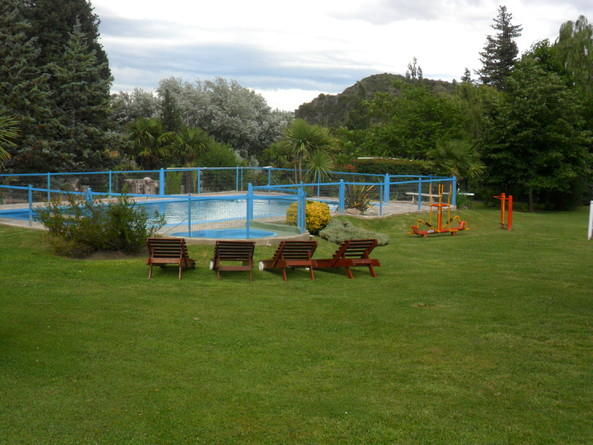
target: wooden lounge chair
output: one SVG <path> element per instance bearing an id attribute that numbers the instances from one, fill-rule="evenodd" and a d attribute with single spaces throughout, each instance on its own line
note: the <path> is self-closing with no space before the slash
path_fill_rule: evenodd
<path id="1" fill-rule="evenodd" d="M 218 279 L 220 279 L 220 271 L 249 271 L 249 278 L 251 282 L 252 280 L 253 257 L 255 245 L 254 241 L 231 241 L 217 240 L 215 246 L 214 257 L 210 263 L 210 270 L 217 270 Z M 242 264 L 220 264 L 223 262 L 239 262 Z"/>
<path id="2" fill-rule="evenodd" d="M 259 262 L 259 270 L 282 268 L 283 280 L 287 281 L 286 269 L 289 267 L 293 268 L 300 267 L 308 267 L 310 272 L 311 279 L 314 280 L 314 271 L 315 261 L 312 257 L 317 247 L 317 241 L 281 241 L 272 259 Z"/>
<path id="3" fill-rule="evenodd" d="M 146 264 L 150 266 L 149 273 L 149 280 L 152 276 L 153 265 L 157 265 L 163 267 L 167 264 L 178 264 L 179 268 L 179 279 L 182 279 L 182 268 L 195 268 L 195 260 L 189 258 L 186 243 L 184 238 L 147 238 L 147 244 L 150 256 Z"/>
<path id="4" fill-rule="evenodd" d="M 379 260 L 370 258 L 369 255 L 379 242 L 375 239 L 361 239 L 357 240 L 348 240 L 342 243 L 338 249 L 330 259 L 316 259 L 316 268 L 333 268 L 344 267 L 349 278 L 353 278 L 352 272 L 349 267 L 358 267 L 363 266 L 368 267 L 372 278 L 377 276 L 372 266 L 380 266 Z"/>

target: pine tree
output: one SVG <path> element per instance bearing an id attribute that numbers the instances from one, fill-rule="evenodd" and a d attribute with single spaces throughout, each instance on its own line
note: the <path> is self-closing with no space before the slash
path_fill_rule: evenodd
<path id="1" fill-rule="evenodd" d="M 36 39 L 30 37 L 30 25 L 25 19 L 21 2 L 17 0 L 3 0 L 0 4 L 0 109 L 17 122 L 18 136 L 14 140 L 15 147 L 11 147 L 11 159 L 5 164 L 8 171 L 47 171 L 49 160 L 55 147 L 52 129 L 54 122 L 49 95 L 48 79 L 50 76 L 40 62 L 40 51 L 36 44 Z"/>
<path id="2" fill-rule="evenodd" d="M 504 89 L 504 84 L 505 80 L 509 75 L 517 59 L 518 52 L 518 48 L 515 40 L 521 35 L 522 27 L 519 25 L 516 26 L 511 24 L 512 18 L 512 14 L 508 12 L 506 6 L 499 6 L 498 15 L 494 20 L 495 24 L 491 27 L 499 32 L 494 36 L 488 35 L 486 44 L 483 51 L 480 54 L 480 60 L 483 66 L 477 73 L 484 84 L 491 85 L 500 90 Z"/>
<path id="3" fill-rule="evenodd" d="M 55 90 L 53 98 L 56 107 L 59 112 L 59 124 L 60 142 L 59 151 L 63 156 L 65 163 L 60 169 L 89 170 L 107 166 L 109 144 L 107 138 L 109 126 L 109 95 L 111 80 L 102 78 L 106 63 L 98 64 L 95 50 L 88 47 L 85 33 L 81 29 L 80 23 L 76 21 L 60 63 L 54 65 L 54 80 L 61 87 Z"/>
<path id="4" fill-rule="evenodd" d="M 25 6 L 26 17 L 31 23 L 31 36 L 36 37 L 38 46 L 41 50 L 40 64 L 44 65 L 50 63 L 59 61 L 62 56 L 76 22 L 78 22 L 86 44 L 90 49 L 95 51 L 96 57 L 96 64 L 101 67 L 101 75 L 104 80 L 108 80 L 111 76 L 107 56 L 98 40 L 100 35 L 99 30 L 100 21 L 98 16 L 93 13 L 93 8 L 89 0 L 20 0 Z"/>

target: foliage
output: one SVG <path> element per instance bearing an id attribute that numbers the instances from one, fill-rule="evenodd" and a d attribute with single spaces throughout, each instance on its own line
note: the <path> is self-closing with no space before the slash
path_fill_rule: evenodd
<path id="1" fill-rule="evenodd" d="M 259 155 L 264 148 L 280 137 L 282 129 L 292 118 L 292 113 L 283 112 L 278 110 L 271 110 L 262 96 L 232 80 L 227 80 L 219 77 L 212 81 L 197 81 L 193 84 L 174 78 L 165 79 L 161 81 L 157 90 L 160 97 L 164 97 L 166 90 L 174 100 L 186 126 L 201 128 L 217 141 L 230 146 L 244 157 L 251 157 Z"/>
<path id="2" fill-rule="evenodd" d="M 566 83 L 556 72 L 546 70 L 547 65 L 543 65 L 531 53 L 527 53 L 517 65 L 508 79 L 502 100 L 492 106 L 488 113 L 489 127 L 482 144 L 482 158 L 487 167 L 486 183 L 512 194 L 517 198 L 528 196 L 531 210 L 535 201 L 557 208 L 573 205 L 579 201 L 583 182 L 591 179 L 591 134 L 584 127 L 580 97 L 576 91 L 568 87 Z"/>
<path id="3" fill-rule="evenodd" d="M 404 175 L 428 175 L 434 173 L 432 170 L 432 165 L 426 161 L 411 160 L 403 159 L 373 158 L 375 159 L 356 159 L 353 164 L 358 173 L 377 174 Z"/>
<path id="4" fill-rule="evenodd" d="M 330 172 L 334 171 L 334 160 L 330 154 L 330 153 L 322 149 L 318 149 L 311 152 L 305 163 L 306 173 L 308 181 L 323 181 L 330 177 Z"/>
<path id="5" fill-rule="evenodd" d="M 131 93 L 121 91 L 116 94 L 112 94 L 110 102 L 112 119 L 120 126 L 124 126 L 133 122 L 140 118 L 150 119 L 158 117 L 159 101 L 152 92 L 148 92 L 135 87 Z"/>
<path id="6" fill-rule="evenodd" d="M 314 235 L 318 234 L 331 220 L 331 215 L 328 204 L 317 201 L 306 201 L 306 211 L 305 215 L 306 223 L 306 230 L 310 233 Z M 294 202 L 288 207 L 286 215 L 286 223 L 290 225 L 297 225 L 298 203 Z"/>
<path id="7" fill-rule="evenodd" d="M 425 159 L 427 151 L 435 147 L 438 141 L 463 137 L 465 117 L 458 102 L 449 95 L 434 95 L 421 83 L 410 84 L 401 82 L 401 95 L 396 97 L 383 94 L 378 94 L 370 103 L 370 110 L 374 125 L 368 130 L 365 145 L 365 151 L 370 155 L 388 157 L 398 157 L 412 159 Z"/>
<path id="8" fill-rule="evenodd" d="M 50 75 L 39 63 L 40 52 L 35 38 L 31 37 L 31 24 L 24 19 L 23 4 L 18 0 L 4 0 L 0 4 L 0 110 L 15 119 L 20 131 L 18 138 L 14 139 L 15 146 L 11 150 L 12 159 L 6 163 L 7 170 L 38 171 L 54 167 L 50 159 L 55 146 L 54 139 L 51 134 L 51 129 L 55 124 L 51 110 L 48 81 Z M 37 125 L 41 121 L 45 125 Z"/>
<path id="9" fill-rule="evenodd" d="M 21 132 L 7 167 L 12 171 L 39 172 L 73 170 L 95 170 L 111 166 L 111 150 L 117 149 L 118 138 L 112 134 L 108 118 L 108 103 L 111 78 L 106 56 L 98 42 L 98 21 L 87 0 L 46 0 L 28 1 L 6 0 L 0 3 L 0 98 L 2 108 L 17 120 Z"/>
<path id="10" fill-rule="evenodd" d="M 591 93 L 593 89 L 593 25 L 588 22 L 587 18 L 581 15 L 576 22 L 568 21 L 562 24 L 554 48 L 562 67 L 567 71 L 578 86 Z"/>
<path id="11" fill-rule="evenodd" d="M 377 239 L 379 247 L 389 244 L 391 241 L 389 236 L 385 234 L 376 232 L 356 226 L 349 220 L 340 218 L 333 218 L 324 229 L 319 232 L 319 237 L 335 244 L 340 244 L 349 239 Z"/>
<path id="12" fill-rule="evenodd" d="M 99 250 L 107 250 L 120 251 L 126 253 L 139 253 L 144 247 L 146 238 L 155 235 L 164 224 L 164 217 L 157 214 L 151 216 L 144 207 L 138 206 L 126 197 L 121 197 L 114 201 L 105 203 L 91 202 L 85 200 L 79 201 L 69 194 L 67 203 L 57 200 L 50 202 L 47 207 L 39 210 L 37 218 L 48 230 L 50 242 L 58 254 L 67 256 L 82 257 Z"/>
<path id="13" fill-rule="evenodd" d="M 439 142 L 436 147 L 428 152 L 427 155 L 435 167 L 435 171 L 448 176 L 455 176 L 460 183 L 467 179 L 475 179 L 480 177 L 485 171 L 485 166 L 480 159 L 478 151 L 474 148 L 470 142 L 466 140 L 450 140 Z"/>
<path id="14" fill-rule="evenodd" d="M 372 185 L 350 184 L 346 186 L 345 195 L 345 207 L 348 208 L 356 209 L 363 213 L 370 208 L 372 199 L 376 197 L 377 193 L 376 190 L 377 186 Z"/>
<path id="15" fill-rule="evenodd" d="M 371 123 L 368 104 L 378 93 L 386 94 L 390 96 L 397 96 L 401 94 L 400 88 L 401 82 L 410 83 L 412 81 L 400 75 L 385 73 L 368 76 L 358 81 L 353 85 L 347 88 L 341 93 L 335 95 L 321 94 L 311 102 L 303 104 L 296 110 L 295 116 L 304 120 L 313 125 L 318 125 L 334 129 L 339 128 L 345 128 L 351 130 L 367 129 Z M 437 95 L 454 93 L 454 86 L 449 82 L 427 79 L 422 79 L 421 84 L 431 93 Z"/>
<path id="16" fill-rule="evenodd" d="M 96 55 L 87 44 L 88 36 L 82 32 L 80 22 L 76 21 L 59 64 L 55 64 L 51 81 L 59 85 L 51 97 L 60 112 L 56 114 L 58 122 L 57 131 L 58 140 L 57 149 L 63 158 L 59 170 L 74 171 L 95 170 L 98 166 L 109 167 L 109 156 L 110 142 L 108 138 L 109 94 L 112 78 L 103 78 L 103 72 L 108 69 L 107 62 L 98 63 Z"/>
<path id="17" fill-rule="evenodd" d="M 7 149 L 7 148 L 16 146 L 13 140 L 17 138 L 19 133 L 17 121 L 7 115 L 0 110 L 0 171 L 4 166 L 4 161 L 9 159 L 11 156 Z"/>
<path id="18" fill-rule="evenodd" d="M 314 153 L 328 152 L 334 150 L 336 142 L 327 129 L 316 125 L 311 125 L 301 119 L 295 119 L 286 129 L 280 142 L 284 147 L 293 157 L 295 164 L 295 182 L 302 182 L 303 179 L 302 174 L 303 163 L 308 161 Z M 316 170 L 328 170 L 326 161 L 324 162 L 323 167 Z"/>
<path id="19" fill-rule="evenodd" d="M 512 14 L 508 12 L 506 6 L 501 5 L 498 9 L 498 15 L 494 20 L 492 28 L 499 32 L 494 36 L 487 35 L 487 42 L 482 52 L 480 52 L 482 68 L 478 73 L 482 82 L 485 84 L 493 86 L 500 90 L 503 89 L 506 79 L 509 75 L 516 61 L 518 50 L 516 39 L 521 35 L 522 27 L 519 25 L 512 25 Z"/>

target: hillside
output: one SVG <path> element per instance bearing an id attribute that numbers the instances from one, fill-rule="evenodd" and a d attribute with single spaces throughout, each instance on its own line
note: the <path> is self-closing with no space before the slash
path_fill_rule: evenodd
<path id="1" fill-rule="evenodd" d="M 412 82 L 403 76 L 394 74 L 385 73 L 369 76 L 359 81 L 347 88 L 341 93 L 334 95 L 321 94 L 312 101 L 301 105 L 295 112 L 296 117 L 304 119 L 311 124 L 315 124 L 327 127 L 363 128 L 367 126 L 365 107 L 364 103 L 372 98 L 377 93 L 399 94 L 398 82 Z M 422 83 L 434 94 L 439 94 L 453 92 L 455 85 L 447 81 L 423 79 Z"/>

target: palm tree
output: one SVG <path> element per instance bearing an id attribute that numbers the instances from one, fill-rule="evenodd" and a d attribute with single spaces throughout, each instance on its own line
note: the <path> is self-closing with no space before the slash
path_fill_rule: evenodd
<path id="1" fill-rule="evenodd" d="M 176 160 L 180 165 L 187 166 L 193 166 L 208 149 L 212 142 L 211 138 L 206 131 L 196 127 L 183 127 L 177 132 L 178 138 L 175 156 Z"/>
<path id="2" fill-rule="evenodd" d="M 161 122 L 155 119 L 140 118 L 128 125 L 131 132 L 132 142 L 133 154 L 139 164 L 145 169 L 150 170 L 159 167 L 164 167 L 167 162 L 173 158 L 175 145 L 178 140 L 177 136 L 174 132 L 166 131 Z"/>
<path id="3" fill-rule="evenodd" d="M 316 125 L 310 125 L 305 121 L 301 119 L 295 119 L 286 129 L 281 142 L 294 157 L 295 169 L 295 181 L 302 182 L 302 173 L 303 161 L 310 157 L 312 153 L 319 150 L 326 151 L 331 150 L 335 145 L 335 141 L 327 129 Z"/>
<path id="4" fill-rule="evenodd" d="M 428 151 L 427 155 L 435 167 L 449 175 L 457 177 L 460 183 L 471 179 L 479 178 L 485 170 L 485 166 L 480 159 L 479 155 L 471 143 L 465 140 L 456 140 L 439 141 L 434 149 Z"/>
<path id="5" fill-rule="evenodd" d="M 11 155 L 5 148 L 16 146 L 12 139 L 16 139 L 18 136 L 18 125 L 17 121 L 12 118 L 4 113 L 0 113 L 0 169 L 4 169 L 4 161 L 10 159 Z"/>

